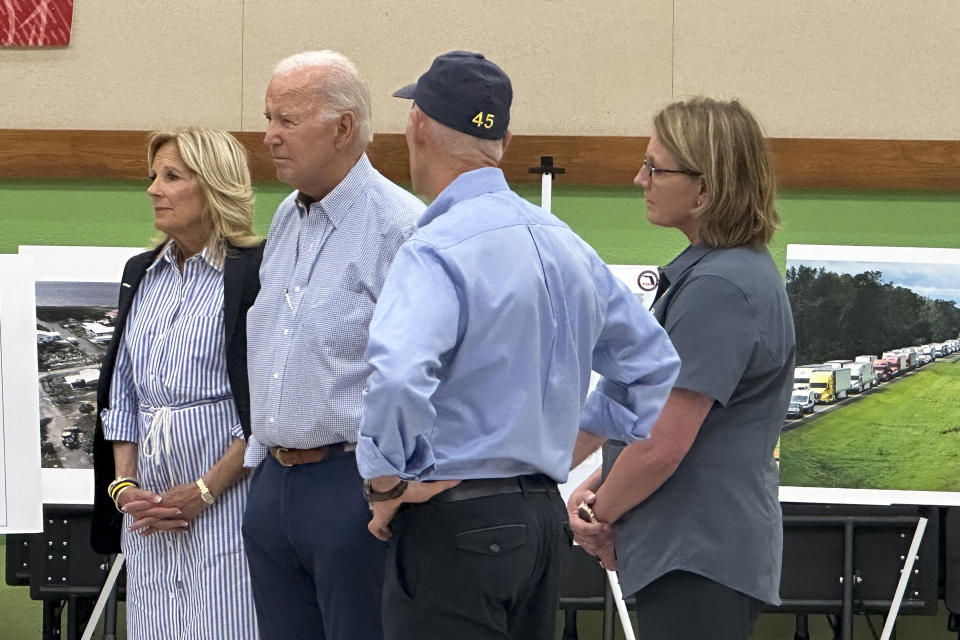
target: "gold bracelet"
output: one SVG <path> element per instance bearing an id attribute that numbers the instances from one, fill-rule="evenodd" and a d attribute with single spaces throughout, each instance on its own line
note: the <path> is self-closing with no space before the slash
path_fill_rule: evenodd
<path id="1" fill-rule="evenodd" d="M 201 499 L 208 505 L 213 505 L 215 501 L 214 497 L 205 483 L 201 477 L 196 480 L 196 484 L 200 490 Z"/>

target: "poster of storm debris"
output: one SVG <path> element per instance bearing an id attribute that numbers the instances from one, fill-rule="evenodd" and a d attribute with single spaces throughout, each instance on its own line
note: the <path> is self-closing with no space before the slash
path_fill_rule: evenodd
<path id="1" fill-rule="evenodd" d="M 876 504 L 960 504 L 960 249 L 803 245 L 787 245 L 786 285 L 796 323 L 797 353 L 793 396 L 779 446 L 782 500 Z"/>
<path id="2" fill-rule="evenodd" d="M 96 422 L 96 394 L 100 364 L 113 332 L 121 273 L 126 260 L 143 250 L 138 248 L 94 247 L 48 247 L 22 246 L 19 253 L 33 256 L 36 266 L 36 338 L 39 391 L 39 434 L 45 502 L 71 504 L 92 502 L 92 458 L 93 438 Z"/>

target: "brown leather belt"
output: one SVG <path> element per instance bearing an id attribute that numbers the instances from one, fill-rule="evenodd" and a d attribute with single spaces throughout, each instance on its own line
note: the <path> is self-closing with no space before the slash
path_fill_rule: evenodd
<path id="1" fill-rule="evenodd" d="M 297 465 L 319 462 L 323 460 L 332 453 L 339 452 L 353 452 L 356 448 L 356 443 L 348 442 L 342 442 L 309 449 L 298 449 L 283 447 L 270 447 L 269 452 L 280 464 L 286 467 L 291 467 Z"/>

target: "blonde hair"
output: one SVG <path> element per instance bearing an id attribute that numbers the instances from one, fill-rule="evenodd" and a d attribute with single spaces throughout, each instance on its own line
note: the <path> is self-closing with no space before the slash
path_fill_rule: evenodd
<path id="1" fill-rule="evenodd" d="M 343 54 L 330 50 L 307 51 L 292 55 L 280 61 L 275 67 L 273 76 L 282 75 L 301 70 L 323 70 L 322 74 L 313 75 L 316 83 L 312 88 L 319 100 L 320 116 L 325 119 L 338 117 L 345 112 L 352 112 L 356 119 L 357 135 L 356 140 L 359 147 L 364 150 L 373 139 L 371 105 L 369 89 L 354 63 Z"/>
<path id="2" fill-rule="evenodd" d="M 207 245 L 208 258 L 219 266 L 232 247 L 250 247 L 259 243 L 260 239 L 253 231 L 254 198 L 245 149 L 233 136 L 225 131 L 199 127 L 187 127 L 164 131 L 153 132 L 149 138 L 147 156 L 148 166 L 152 167 L 157 152 L 166 143 L 175 143 L 183 163 L 196 175 L 207 204 L 202 214 L 203 220 L 213 231 Z M 171 238 L 165 235 L 160 244 L 167 242 Z"/>
<path id="3" fill-rule="evenodd" d="M 684 169 L 702 174 L 706 191 L 704 203 L 695 212 L 700 222 L 699 237 L 704 245 L 719 247 L 732 247 L 746 245 L 761 247 L 767 245 L 780 225 L 780 217 L 775 208 L 776 177 L 760 126 L 755 117 L 736 100 L 725 102 L 703 97 L 672 103 L 654 117 L 654 129 L 659 140 L 675 157 Z"/>

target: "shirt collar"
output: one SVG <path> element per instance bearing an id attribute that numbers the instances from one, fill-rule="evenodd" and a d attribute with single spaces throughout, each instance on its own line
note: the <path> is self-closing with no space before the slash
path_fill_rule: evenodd
<path id="1" fill-rule="evenodd" d="M 670 282 L 675 282 L 677 278 L 711 252 L 716 248 L 700 244 L 690 245 L 667 265 L 662 269 Z"/>
<path id="2" fill-rule="evenodd" d="M 510 190 L 501 169 L 493 167 L 486 167 L 467 172 L 460 175 L 444 189 L 423 213 L 418 225 L 423 227 L 448 210 L 456 203 L 488 193 L 499 191 Z"/>
<path id="3" fill-rule="evenodd" d="M 318 206 L 333 224 L 335 228 L 340 226 L 351 210 L 364 201 L 360 196 L 365 193 L 371 176 L 374 170 L 365 152 L 337 186 L 321 199 L 311 203 L 308 208 L 304 208 L 298 193 L 297 206 L 302 215 Z"/>
<path id="4" fill-rule="evenodd" d="M 175 266 L 177 251 L 174 241 L 171 238 L 146 270 L 148 273 L 152 270 L 159 264 L 165 263 L 171 266 Z M 217 264 L 214 260 L 211 259 L 209 246 L 205 246 L 199 254 L 199 258 L 192 256 L 188 260 L 197 258 L 218 272 L 222 272 L 222 266 Z"/>

